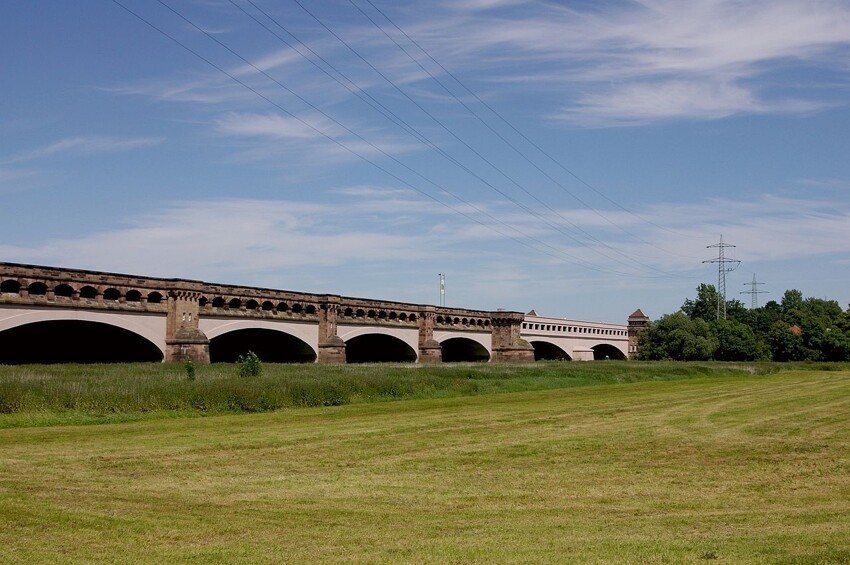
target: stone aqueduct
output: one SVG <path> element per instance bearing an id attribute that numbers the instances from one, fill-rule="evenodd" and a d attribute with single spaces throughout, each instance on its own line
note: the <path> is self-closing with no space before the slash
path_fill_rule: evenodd
<path id="1" fill-rule="evenodd" d="M 441 362 L 458 361 L 524 362 L 540 358 L 586 359 L 628 356 L 633 331 L 627 326 L 542 318 L 509 311 L 483 311 L 208 283 L 190 280 L 156 278 L 0 262 L 0 363 L 82 361 L 177 361 L 189 358 L 197 362 L 231 361 L 250 348 L 266 361 L 335 363 L 393 361 Z"/>

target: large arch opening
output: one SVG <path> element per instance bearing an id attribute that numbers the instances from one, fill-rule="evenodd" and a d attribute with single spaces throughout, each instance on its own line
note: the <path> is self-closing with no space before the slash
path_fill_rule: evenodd
<path id="1" fill-rule="evenodd" d="M 251 328 L 231 331 L 215 337 L 210 340 L 210 362 L 234 362 L 249 351 L 255 352 L 261 361 L 272 363 L 313 363 L 316 359 L 316 354 L 310 346 L 299 338 L 283 332 L 261 328 Z"/>
<path id="2" fill-rule="evenodd" d="M 65 363 L 113 363 L 136 362 L 162 362 L 163 355 L 159 348 L 147 339 L 131 331 L 104 323 L 76 320 L 53 320 L 26 324 L 0 332 L 0 364 Z"/>
<path id="3" fill-rule="evenodd" d="M 417 358 L 416 352 L 406 343 L 400 339 L 392 336 L 381 334 L 366 334 L 352 338 L 346 342 L 346 363 L 407 362 L 415 362 Z"/>
<path id="4" fill-rule="evenodd" d="M 534 348 L 535 361 L 546 360 L 555 360 L 568 361 L 572 359 L 569 354 L 559 347 L 548 342 L 538 341 L 532 341 L 531 344 Z"/>
<path id="5" fill-rule="evenodd" d="M 613 345 L 607 344 L 600 344 L 593 347 L 592 348 L 594 352 L 594 360 L 604 360 L 608 359 L 617 360 L 622 360 L 626 358 L 625 354 Z"/>
<path id="6" fill-rule="evenodd" d="M 477 342 L 467 338 L 458 337 L 456 338 L 451 338 L 441 342 L 443 362 L 486 362 L 490 360 L 490 354 L 484 346 Z"/>

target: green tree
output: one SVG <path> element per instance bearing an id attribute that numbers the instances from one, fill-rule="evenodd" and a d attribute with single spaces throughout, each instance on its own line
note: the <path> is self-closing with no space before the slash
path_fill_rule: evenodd
<path id="1" fill-rule="evenodd" d="M 706 321 L 712 321 L 717 319 L 718 294 L 715 286 L 703 283 L 697 287 L 697 295 L 695 299 L 686 299 L 680 310 L 693 320 L 698 319 L 702 319 Z M 726 301 L 726 314 L 728 319 L 734 319 L 746 323 L 748 316 L 748 311 L 739 300 L 734 299 Z"/>
<path id="2" fill-rule="evenodd" d="M 713 355 L 714 360 L 729 361 L 741 361 L 764 360 L 770 359 L 770 351 L 766 343 L 756 335 L 748 325 L 734 320 L 717 320 L 712 328 L 719 344 Z"/>
<path id="3" fill-rule="evenodd" d="M 686 299 L 680 310 L 692 320 L 698 319 L 709 320 L 715 320 L 717 317 L 717 310 L 718 294 L 716 288 L 712 285 L 702 283 L 697 288 L 697 295 L 694 300 Z"/>
<path id="4" fill-rule="evenodd" d="M 772 326 L 768 336 L 772 359 L 775 361 L 799 361 L 806 359 L 806 350 L 804 346 L 802 337 L 794 332 L 785 322 L 777 321 Z"/>
<path id="5" fill-rule="evenodd" d="M 666 359 L 686 361 L 691 360 L 706 360 L 711 358 L 718 345 L 717 339 L 713 336 L 709 325 L 704 319 L 691 319 L 681 311 L 673 314 L 664 315 L 657 321 L 649 324 L 646 330 L 640 333 L 641 358 L 662 360 Z"/>

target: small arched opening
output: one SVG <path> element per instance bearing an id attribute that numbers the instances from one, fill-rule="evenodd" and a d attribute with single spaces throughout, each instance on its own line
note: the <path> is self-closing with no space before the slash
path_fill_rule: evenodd
<path id="1" fill-rule="evenodd" d="M 126 293 L 125 298 L 126 302 L 131 303 L 137 303 L 141 301 L 141 293 L 137 290 L 131 290 Z"/>
<path id="2" fill-rule="evenodd" d="M 28 287 L 28 292 L 30 296 L 42 296 L 46 295 L 47 291 L 47 287 L 44 283 L 40 282 L 32 282 Z"/>
<path id="3" fill-rule="evenodd" d="M 138 362 L 161 362 L 163 358 L 162 353 L 155 345 L 145 338 L 128 330 L 104 323 L 75 320 L 53 320 L 26 324 L 0 332 L 0 340 L 4 345 L 0 350 L 0 364 L 63 363 L 115 363 Z"/>
<path id="4" fill-rule="evenodd" d="M 534 348 L 535 361 L 546 360 L 555 360 L 568 361 L 572 358 L 563 349 L 551 343 L 540 341 L 532 341 L 531 344 Z"/>
<path id="5" fill-rule="evenodd" d="M 255 352 L 261 361 L 271 363 L 310 363 L 316 361 L 316 354 L 307 343 L 287 333 L 263 328 L 252 328 L 231 331 L 215 337 L 210 340 L 210 362 L 235 362 L 240 355 L 244 355 L 250 351 Z"/>
<path id="6" fill-rule="evenodd" d="M 612 345 L 603 343 L 592 347 L 594 354 L 594 360 L 604 360 L 608 359 L 615 360 L 622 360 L 626 358 L 622 351 Z"/>
<path id="7" fill-rule="evenodd" d="M 97 296 L 97 289 L 91 286 L 87 285 L 82 287 L 79 292 L 80 299 L 95 299 Z"/>
<path id="8" fill-rule="evenodd" d="M 161 303 L 163 298 L 162 294 L 156 291 L 154 291 L 148 294 L 148 303 L 154 304 Z"/>
<path id="9" fill-rule="evenodd" d="M 21 287 L 21 283 L 16 280 L 9 279 L 3 281 L 0 284 L 0 293 L 5 294 L 19 294 Z"/>
<path id="10" fill-rule="evenodd" d="M 352 338 L 346 342 L 346 363 L 409 362 L 415 362 L 417 358 L 416 352 L 405 342 L 396 337 L 382 334 L 366 334 Z"/>
<path id="11" fill-rule="evenodd" d="M 58 297 L 69 298 L 73 296 L 74 291 L 72 287 L 67 284 L 59 284 L 54 289 L 54 296 Z"/>
<path id="12" fill-rule="evenodd" d="M 120 297 L 120 290 L 113 288 L 109 288 L 104 291 L 103 296 L 104 300 L 111 301 L 118 301 Z"/>
<path id="13" fill-rule="evenodd" d="M 490 355 L 486 348 L 476 341 L 466 338 L 457 337 L 459 338 L 451 338 L 441 342 L 442 350 L 442 358 L 443 362 L 486 362 L 490 360 Z"/>
<path id="14" fill-rule="evenodd" d="M 212 307 L 215 308 L 223 308 L 225 304 L 225 301 L 223 297 L 214 297 L 212 301 Z"/>

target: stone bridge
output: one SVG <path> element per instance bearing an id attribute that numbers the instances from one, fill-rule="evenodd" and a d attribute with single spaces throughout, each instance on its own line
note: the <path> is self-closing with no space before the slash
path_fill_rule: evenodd
<path id="1" fill-rule="evenodd" d="M 540 322 L 525 321 L 523 313 L 506 311 L 483 311 L 208 283 L 193 280 L 156 278 L 0 262 L 0 363 L 54 362 L 177 361 L 188 358 L 198 362 L 234 361 L 240 354 L 252 349 L 266 362 L 309 362 L 332 363 L 402 361 L 436 362 L 469 361 L 522 362 L 542 358 L 594 358 L 575 349 L 579 342 L 591 348 L 611 347 L 628 356 L 619 334 L 593 333 L 591 339 L 568 344 L 537 329 Z M 625 330 L 625 326 L 584 323 L 586 327 Z M 550 355 L 552 343 L 567 356 Z"/>

